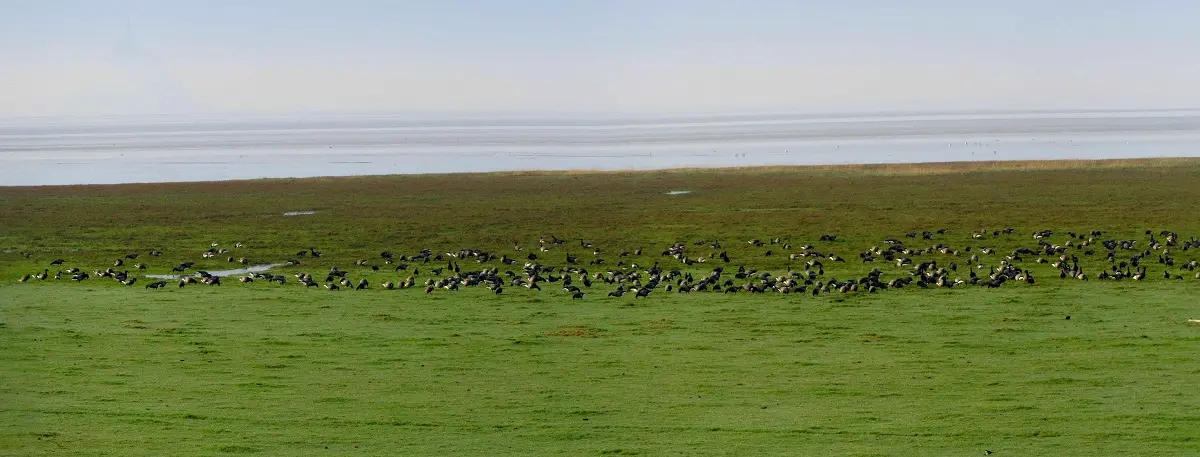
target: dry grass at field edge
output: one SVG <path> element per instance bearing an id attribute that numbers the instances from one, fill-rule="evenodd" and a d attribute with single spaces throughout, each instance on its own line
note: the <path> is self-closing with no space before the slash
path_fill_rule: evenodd
<path id="1" fill-rule="evenodd" d="M 753 166 L 745 167 L 688 167 L 648 170 L 527 170 L 474 173 L 408 174 L 286 178 L 270 178 L 243 180 L 183 182 L 177 183 L 146 183 L 34 186 L 0 186 L 0 197 L 7 193 L 20 195 L 23 191 L 50 192 L 72 191 L 84 193 L 101 190 L 166 190 L 188 186 L 240 186 L 248 184 L 291 183 L 300 180 L 313 184 L 331 183 L 363 179 L 421 178 L 435 181 L 448 178 L 523 177 L 613 175 L 733 174 L 788 174 L 829 175 L 910 176 L 994 172 L 1114 169 L 1159 169 L 1200 167 L 1200 157 L 1180 158 L 1146 158 L 1130 159 L 983 161 L 854 164 Z"/>

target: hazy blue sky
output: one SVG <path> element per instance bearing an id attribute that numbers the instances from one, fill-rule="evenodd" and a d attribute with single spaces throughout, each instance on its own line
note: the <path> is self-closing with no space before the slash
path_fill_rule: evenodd
<path id="1" fill-rule="evenodd" d="M 701 0 L 581 1 L 558 0 L 454 1 L 204 1 L 0 0 L 0 116 L 187 111 L 427 110 L 684 111 L 816 111 L 825 110 L 1200 107 L 1200 1 L 1013 0 L 999 1 L 732 1 Z"/>

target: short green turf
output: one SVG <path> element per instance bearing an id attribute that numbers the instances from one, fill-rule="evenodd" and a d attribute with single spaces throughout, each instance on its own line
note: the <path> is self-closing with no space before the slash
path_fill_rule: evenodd
<path id="1" fill-rule="evenodd" d="M 654 292 L 649 298 L 607 298 L 608 285 L 598 284 L 580 301 L 551 286 L 539 293 L 512 286 L 499 296 L 480 288 L 451 291 L 381 290 L 376 284 L 401 277 L 378 254 L 475 248 L 516 256 L 534 252 L 541 236 L 569 239 L 541 259 L 561 267 L 566 251 L 585 257 L 707 272 L 716 262 L 687 267 L 659 254 L 669 243 L 686 242 L 698 257 L 712 254 L 695 241 L 720 239 L 736 264 L 782 274 L 791 265 L 781 245 L 751 246 L 746 240 L 778 238 L 842 255 L 847 263 L 825 261 L 828 276 L 854 277 L 878 266 L 887 278 L 903 276 L 904 268 L 858 261 L 856 253 L 894 237 L 912 246 L 995 247 L 1001 254 L 980 257 L 991 266 L 1017 246 L 1035 247 L 1031 232 L 1051 228 L 1060 244 L 1068 231 L 1105 230 L 1104 238 L 1148 240 L 1145 231 L 1174 230 L 1186 239 L 1200 232 L 1200 164 L 1146 161 L 1107 166 L 950 170 L 890 173 L 859 169 L 781 169 L 608 173 L 545 173 L 378 177 L 212 183 L 0 189 L 0 439 L 0 455 L 896 455 L 1200 455 L 1200 324 L 1200 279 L 1146 257 L 1151 279 L 1139 282 L 1061 280 L 1049 265 L 1022 263 L 1039 278 L 1035 285 L 887 290 L 877 294 L 780 295 Z M 76 266 L 91 272 L 135 251 L 153 274 L 188 260 L 209 271 L 231 267 L 226 260 L 199 257 L 214 241 L 255 262 L 278 262 L 312 246 L 326 254 L 276 271 L 321 273 L 336 265 L 374 284 L 369 290 L 340 292 L 259 282 L 151 290 L 100 279 L 16 282 L 19 275 Z M 949 228 L 933 241 L 911 240 L 905 232 Z M 1103 250 L 1080 261 L 1091 272 L 1104 266 Z M 580 237 L 602 249 L 597 257 L 579 244 Z M 645 248 L 643 256 L 617 257 L 618 251 Z M 1184 280 L 1162 279 L 1163 270 L 1187 274 Z M 1200 254 L 1174 250 L 1180 264 Z M 501 266 L 459 261 L 463 269 Z M 383 267 L 379 272 L 353 263 L 358 259 Z M 283 217 L 294 210 L 316 210 L 314 215 Z M 821 234 L 839 234 L 836 242 L 818 242 Z M 939 253 L 918 260 L 955 261 Z M 1013 226 L 1011 236 L 990 232 Z"/>

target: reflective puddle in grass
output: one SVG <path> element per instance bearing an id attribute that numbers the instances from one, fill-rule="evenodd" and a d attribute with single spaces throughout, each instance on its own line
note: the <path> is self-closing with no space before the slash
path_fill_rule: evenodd
<path id="1" fill-rule="evenodd" d="M 287 265 L 286 263 L 276 263 L 272 264 L 268 264 L 256 265 L 238 269 L 214 271 L 207 271 L 211 275 L 221 277 L 232 276 L 258 272 L 263 272 L 276 267 Z M 185 276 L 194 276 L 195 272 L 190 274 L 174 275 L 144 275 L 149 278 L 160 279 L 178 279 Z"/>

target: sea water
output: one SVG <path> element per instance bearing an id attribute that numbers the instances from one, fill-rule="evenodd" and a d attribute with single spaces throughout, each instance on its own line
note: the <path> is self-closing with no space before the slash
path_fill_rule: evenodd
<path id="1" fill-rule="evenodd" d="M 662 168 L 1051 159 L 1089 159 L 1200 156 L 1200 110 L 1156 110 L 1148 111 L 838 114 L 747 114 L 692 116 L 490 115 L 472 114 L 326 114 L 259 116 L 184 115 L 180 116 L 0 119 L 0 185 L 45 185 L 228 180 L 232 179 L 529 170 L 638 170 Z"/>

